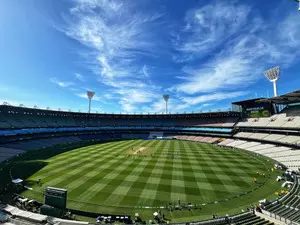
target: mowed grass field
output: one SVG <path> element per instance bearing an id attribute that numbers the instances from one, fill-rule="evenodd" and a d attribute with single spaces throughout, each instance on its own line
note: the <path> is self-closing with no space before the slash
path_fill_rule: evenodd
<path id="1" fill-rule="evenodd" d="M 49 186 L 68 189 L 68 208 L 94 212 L 132 214 L 136 212 L 147 218 L 151 218 L 152 213 L 158 209 L 153 209 L 170 203 L 177 204 L 179 199 L 182 204 L 201 204 L 201 209 L 169 212 L 164 210 L 166 215 L 174 221 L 189 220 L 196 220 L 202 218 L 209 218 L 213 213 L 220 214 L 240 212 L 240 210 L 259 200 L 272 195 L 279 188 L 279 184 L 275 182 L 276 173 L 269 172 L 273 163 L 265 158 L 258 156 L 251 155 L 243 151 L 220 147 L 210 144 L 172 140 L 123 140 L 125 141 L 110 142 L 83 147 L 63 153 L 42 161 L 48 164 L 27 179 L 33 189 L 21 193 L 27 197 L 43 201 L 43 190 Z M 257 172 L 264 174 L 271 174 L 270 179 L 261 175 L 257 175 Z M 266 182 L 263 186 L 251 192 L 255 188 L 262 182 Z M 42 182 L 42 186 L 35 184 L 40 178 Z M 234 197 L 246 192 L 250 193 L 239 197 Z M 253 182 L 254 176 L 258 181 L 258 185 Z"/>

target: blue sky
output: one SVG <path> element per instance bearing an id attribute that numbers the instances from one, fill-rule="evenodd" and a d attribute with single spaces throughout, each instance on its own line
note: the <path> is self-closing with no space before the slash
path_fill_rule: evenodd
<path id="1" fill-rule="evenodd" d="M 23 104 L 27 106 L 33 106 L 68 109 L 86 111 L 87 107 L 86 90 L 92 90 L 96 92 L 92 106 L 92 111 L 105 112 L 161 112 L 165 109 L 162 94 L 170 94 L 169 107 L 171 112 L 193 112 L 223 109 L 228 109 L 233 101 L 262 96 L 272 96 L 272 86 L 263 75 L 263 71 L 277 65 L 281 66 L 281 77 L 278 83 L 279 95 L 300 88 L 300 14 L 297 10 L 297 3 L 291 0 L 212 1 L 204 0 L 131 0 L 122 1 L 114 0 L 67 0 L 57 1 L 35 0 L 2 0 L 0 4 L 0 102 L 6 101 L 12 104 Z"/>

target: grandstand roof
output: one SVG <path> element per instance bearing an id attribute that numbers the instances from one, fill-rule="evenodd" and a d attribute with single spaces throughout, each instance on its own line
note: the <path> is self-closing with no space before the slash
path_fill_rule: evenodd
<path id="1" fill-rule="evenodd" d="M 269 103 L 281 104 L 285 104 L 300 103 L 300 90 L 298 90 L 285 94 L 276 97 L 261 99 L 257 100 L 257 102 L 262 103 L 271 102 Z"/>
<path id="2" fill-rule="evenodd" d="M 231 104 L 244 106 L 249 105 L 255 103 L 259 100 L 265 99 L 263 98 L 253 98 L 255 99 L 251 99 L 235 102 L 234 102 Z"/>

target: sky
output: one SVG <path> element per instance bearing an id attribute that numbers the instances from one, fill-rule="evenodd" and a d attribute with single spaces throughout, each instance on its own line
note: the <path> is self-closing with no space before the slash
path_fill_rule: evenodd
<path id="1" fill-rule="evenodd" d="M 300 89 L 300 16 L 297 3 L 292 0 L 187 0 L 66 0 L 57 1 L 39 0 L 0 0 L 0 103 L 7 102 L 13 105 L 23 104 L 29 107 L 37 106 L 41 108 L 48 108 L 87 112 L 88 104 L 85 91 L 90 90 L 96 93 L 92 102 L 92 112 L 123 113 L 160 113 L 166 110 L 162 94 L 169 94 L 169 113 L 227 110 L 231 107 L 231 102 L 258 97 L 273 97 L 273 86 L 264 76 L 263 71 L 276 66 L 282 67 L 278 86 L 278 95 Z"/>

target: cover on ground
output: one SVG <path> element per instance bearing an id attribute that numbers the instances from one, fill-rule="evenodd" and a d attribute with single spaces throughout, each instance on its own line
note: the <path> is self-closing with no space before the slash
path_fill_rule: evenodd
<path id="1" fill-rule="evenodd" d="M 147 138 L 152 139 L 162 139 L 163 137 L 163 132 L 150 132 L 149 135 L 149 137 Z"/>

